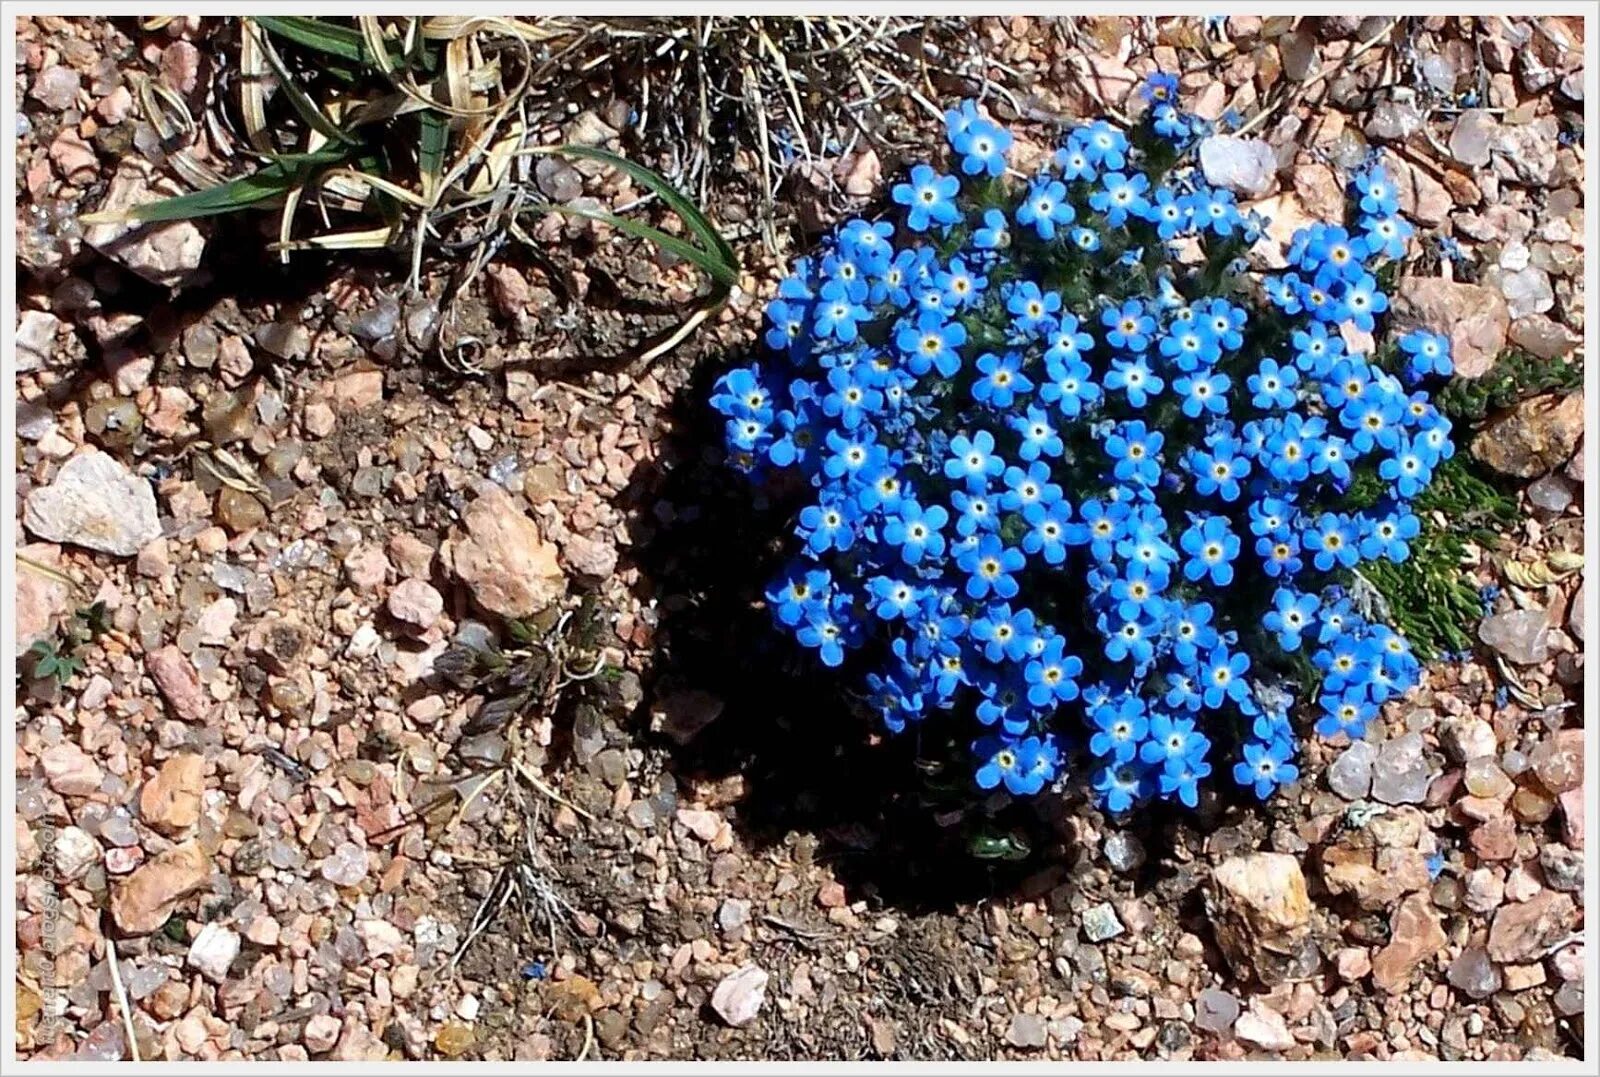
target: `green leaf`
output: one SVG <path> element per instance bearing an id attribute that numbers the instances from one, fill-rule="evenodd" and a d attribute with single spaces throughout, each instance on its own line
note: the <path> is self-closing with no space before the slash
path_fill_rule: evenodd
<path id="1" fill-rule="evenodd" d="M 434 193 L 437 183 L 443 172 L 450 131 L 450 117 L 432 109 L 422 111 L 419 118 L 420 127 L 418 155 L 419 171 L 423 179 L 423 188 L 430 196 Z"/>
<path id="2" fill-rule="evenodd" d="M 976 831 L 968 837 L 968 850 L 974 856 L 981 859 L 993 859 L 1015 861 L 1026 859 L 1031 851 L 1030 845 L 1021 833 L 1017 832 L 1004 833 L 986 829 Z"/>
<path id="3" fill-rule="evenodd" d="M 335 142 L 346 145 L 356 145 L 357 139 L 341 129 L 311 98 L 300 85 L 295 76 L 287 69 L 268 35 L 260 32 L 260 27 L 252 27 L 249 32 L 258 34 L 262 54 L 278 79 L 279 85 L 292 106 L 305 122 L 325 137 Z"/>
<path id="4" fill-rule="evenodd" d="M 299 16 L 253 16 L 264 29 L 288 40 L 326 55 L 376 70 L 378 66 L 359 30 L 318 18 Z M 399 68 L 411 68 L 415 59 L 425 71 L 433 71 L 437 64 L 437 53 L 421 48 L 414 58 L 392 42 L 388 52 L 392 63 Z"/>
<path id="5" fill-rule="evenodd" d="M 128 208 L 121 216 L 137 221 L 152 222 L 183 220 L 222 215 L 257 206 L 277 198 L 306 183 L 317 168 L 344 160 L 347 150 L 340 148 L 331 148 L 312 154 L 290 155 L 270 161 L 255 173 L 218 186 Z"/>
<path id="6" fill-rule="evenodd" d="M 719 292 L 726 293 L 737 280 L 737 265 L 731 266 L 714 255 L 679 238 L 667 234 L 653 227 L 603 211 L 589 210 L 572 206 L 551 204 L 530 207 L 528 212 L 544 213 L 551 212 L 601 221 L 654 244 L 702 270 L 716 282 Z"/>
<path id="7" fill-rule="evenodd" d="M 255 16 L 256 21 L 265 29 L 294 43 L 349 61 L 370 66 L 372 61 L 363 37 L 357 30 L 316 18 L 297 16 Z"/>
<path id="8" fill-rule="evenodd" d="M 738 260 L 731 246 L 700 209 L 659 173 L 619 155 L 596 147 L 567 144 L 551 148 L 550 152 L 566 156 L 598 161 L 612 166 L 625 173 L 637 183 L 654 193 L 681 218 L 697 239 L 706 257 L 692 260 L 724 288 L 730 289 L 737 283 L 739 271 Z"/>

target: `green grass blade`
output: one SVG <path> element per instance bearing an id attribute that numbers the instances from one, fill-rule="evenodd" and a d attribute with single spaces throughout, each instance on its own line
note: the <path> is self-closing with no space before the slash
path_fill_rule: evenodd
<path id="1" fill-rule="evenodd" d="M 223 215 L 254 207 L 284 195 L 307 181 L 316 168 L 344 159 L 341 151 L 302 155 L 294 162 L 271 161 L 255 173 L 215 187 L 132 207 L 103 219 L 134 220 L 144 222 L 162 222 Z M 100 218 L 99 214 L 91 214 L 82 219 L 91 223 Z"/>
<path id="2" fill-rule="evenodd" d="M 450 117 L 429 108 L 420 114 L 420 126 L 418 160 L 425 195 L 431 199 L 435 196 L 439 179 L 443 174 L 450 129 Z"/>
<path id="3" fill-rule="evenodd" d="M 714 278 L 730 287 L 737 281 L 739 269 L 737 258 L 731 246 L 699 208 L 657 172 L 612 152 L 595 147 L 567 144 L 550 148 L 549 152 L 602 162 L 616 168 L 656 195 L 678 215 L 720 267 L 716 272 L 706 269 Z"/>
<path id="4" fill-rule="evenodd" d="M 731 267 L 715 255 L 678 237 L 672 236 L 651 226 L 606 212 L 570 206 L 550 204 L 531 207 L 528 211 L 537 213 L 552 212 L 600 221 L 636 237 L 656 245 L 698 268 L 712 278 L 721 293 L 726 293 L 738 280 L 737 265 Z"/>
<path id="5" fill-rule="evenodd" d="M 263 29 L 308 48 L 358 64 L 366 64 L 370 61 L 363 37 L 356 30 L 316 18 L 299 16 L 262 16 L 253 16 Z"/>
<path id="6" fill-rule="evenodd" d="M 288 70 L 266 33 L 260 33 L 261 53 L 277 77 L 280 87 L 295 110 L 306 123 L 329 140 L 347 145 L 354 145 L 357 140 L 339 127 L 311 98 Z M 260 28 L 252 27 L 249 32 L 258 33 Z"/>
<path id="7" fill-rule="evenodd" d="M 364 67 L 376 69 L 376 64 L 363 36 L 358 30 L 318 18 L 301 16 L 253 16 L 263 29 L 309 49 Z M 422 69 L 431 72 L 436 66 L 436 57 L 430 50 L 422 49 L 417 57 L 408 57 L 401 49 L 390 48 L 390 59 L 396 66 L 407 67 L 416 59 L 420 59 Z"/>

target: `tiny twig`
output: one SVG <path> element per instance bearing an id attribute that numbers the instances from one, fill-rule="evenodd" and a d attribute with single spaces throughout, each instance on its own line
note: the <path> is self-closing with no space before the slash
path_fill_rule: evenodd
<path id="1" fill-rule="evenodd" d="M 550 799 L 569 808 L 581 817 L 591 822 L 595 821 L 595 815 L 570 801 L 540 778 L 520 760 L 513 760 L 513 765 L 521 777 L 536 790 Z"/>
<path id="2" fill-rule="evenodd" d="M 128 1048 L 134 1062 L 142 1062 L 132 1018 L 132 1010 L 121 979 L 118 958 L 114 941 L 108 934 L 105 938 L 107 950 L 107 958 L 112 985 L 124 1027 Z"/>

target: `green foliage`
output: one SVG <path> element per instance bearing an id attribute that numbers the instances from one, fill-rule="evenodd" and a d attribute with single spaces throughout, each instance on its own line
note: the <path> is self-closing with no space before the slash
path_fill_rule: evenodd
<path id="1" fill-rule="evenodd" d="M 63 653 L 58 642 L 51 640 L 38 640 L 30 649 L 30 653 L 34 655 L 33 674 L 38 679 L 55 679 L 59 685 L 65 686 L 84 666 L 83 661 L 69 651 Z"/>
<path id="2" fill-rule="evenodd" d="M 1426 660 L 1471 648 L 1470 626 L 1482 615 L 1478 587 L 1462 565 L 1470 544 L 1487 545 L 1495 542 L 1500 531 L 1514 524 L 1518 517 L 1516 502 L 1484 478 L 1466 456 L 1458 455 L 1437 467 L 1432 483 L 1413 504 L 1422 526 L 1411 546 L 1411 557 L 1399 565 L 1381 559 L 1362 566 L 1362 576 L 1380 593 L 1394 627 L 1407 637 L 1419 658 Z"/>
<path id="3" fill-rule="evenodd" d="M 224 177 L 179 146 L 171 154 L 176 171 L 200 190 L 116 211 L 87 215 L 83 222 L 170 221 L 274 209 L 280 212 L 276 248 L 286 260 L 296 250 L 409 249 L 413 287 L 418 284 L 424 245 L 469 252 L 470 278 L 505 241 L 532 242 L 524 225 L 534 215 L 551 212 L 591 218 L 652 244 L 700 270 L 711 283 L 710 295 L 664 351 L 728 300 L 740 274 L 735 252 L 703 212 L 657 172 L 594 145 L 535 145 L 524 110 L 538 58 L 531 43 L 541 39 L 536 27 L 507 17 L 364 17 L 259 16 L 237 19 L 239 84 L 237 117 L 222 117 L 222 127 L 242 132 L 258 167 L 243 176 Z M 681 219 L 687 239 L 634 219 L 576 204 L 545 203 L 534 185 L 523 182 L 533 155 L 553 155 L 593 162 L 619 171 Z M 311 220 L 318 232 L 297 236 Z"/>
<path id="4" fill-rule="evenodd" d="M 1494 412 L 1511 406 L 1527 398 L 1548 392 L 1569 392 L 1583 388 L 1583 370 L 1578 364 L 1540 359 L 1523 350 L 1513 348 L 1501 354 L 1489 372 L 1477 379 L 1454 378 L 1435 398 L 1436 406 L 1455 423 L 1476 424 Z"/>
<path id="5" fill-rule="evenodd" d="M 1363 574 L 1387 603 L 1395 627 L 1407 636 L 1419 657 L 1426 659 L 1472 647 L 1471 626 L 1482 615 L 1478 587 L 1462 566 L 1468 544 L 1491 545 L 1518 520 L 1517 502 L 1462 452 L 1437 468 L 1432 483 L 1413 505 L 1422 523 L 1409 560 L 1400 565 L 1380 561 L 1363 568 Z M 1495 412 L 1542 393 L 1581 390 L 1583 377 L 1581 365 L 1540 359 L 1515 347 L 1504 352 L 1485 376 L 1475 379 L 1454 378 L 1435 398 L 1436 406 L 1460 428 L 1470 428 Z"/>
<path id="6" fill-rule="evenodd" d="M 63 627 L 61 639 L 45 639 L 36 641 L 27 652 L 31 659 L 31 675 L 35 680 L 53 679 L 63 687 L 85 668 L 85 663 L 77 651 L 110 629 L 104 602 L 97 602 L 74 612 L 73 618 Z"/>

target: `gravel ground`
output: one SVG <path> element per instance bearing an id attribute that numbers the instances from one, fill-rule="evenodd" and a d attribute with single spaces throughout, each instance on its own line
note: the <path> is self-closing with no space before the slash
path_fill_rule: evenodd
<path id="1" fill-rule="evenodd" d="M 1487 589 L 1478 649 L 1442 662 L 1359 743 L 1308 741 L 1300 782 L 1262 808 L 1224 800 L 1120 823 L 1079 802 L 1049 808 L 1036 856 L 1018 865 L 973 860 L 918 800 L 907 745 L 874 742 L 782 649 L 750 602 L 773 554 L 748 542 L 761 514 L 713 458 L 703 392 L 722 357 L 748 353 L 783 263 L 838 206 L 786 187 L 783 250 L 743 242 L 743 294 L 683 347 L 644 367 L 627 358 L 694 295 L 692 274 L 589 222 L 545 219 L 560 258 L 501 262 L 458 315 L 483 344 L 474 373 L 446 370 L 428 349 L 438 310 L 382 258 L 269 263 L 251 222 L 164 226 L 125 238 L 79 229 L 74 214 L 163 187 L 133 85 L 147 75 L 201 105 L 214 61 L 199 19 L 144 33 L 131 20 L 18 19 L 17 654 L 44 638 L 81 662 L 53 672 L 27 657 L 19 674 L 16 766 L 17 1052 L 33 1059 L 1379 1059 L 1521 1060 L 1581 1057 L 1584 1030 L 1583 415 L 1581 394 L 1541 396 L 1490 418 L 1471 451 L 1518 485 L 1523 518 L 1470 566 Z M 1420 227 L 1399 299 L 1415 319 L 1452 333 L 1464 374 L 1512 346 L 1541 363 L 1576 363 L 1584 321 L 1582 26 L 1577 18 L 1372 18 L 982 21 L 998 112 L 1037 146 L 1049 138 L 1043 119 L 1116 107 L 1154 66 L 1181 72 L 1184 103 L 1205 115 L 1270 113 L 1253 130 L 1277 155 L 1262 207 L 1291 227 L 1338 204 L 1340 172 L 1381 146 Z M 880 196 L 899 161 L 839 160 L 861 202 Z M 507 668 L 464 675 L 460 648 L 497 641 Z M 637 195 L 591 176 L 587 194 L 620 205 Z M 910 99 L 887 106 L 936 135 Z M 748 221 L 750 207 L 712 204 L 714 216 Z"/>

